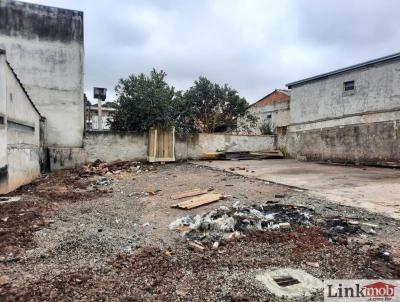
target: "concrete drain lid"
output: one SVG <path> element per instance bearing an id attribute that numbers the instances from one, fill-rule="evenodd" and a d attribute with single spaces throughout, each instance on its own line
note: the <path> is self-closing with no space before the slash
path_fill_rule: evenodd
<path id="1" fill-rule="evenodd" d="M 256 279 L 263 283 L 267 290 L 273 294 L 277 296 L 295 297 L 304 295 L 307 296 L 311 295 L 315 291 L 323 289 L 323 285 L 322 281 L 314 277 L 303 270 L 297 269 L 284 268 L 284 269 L 269 270 L 263 271 L 257 274 Z"/>
<path id="2" fill-rule="evenodd" d="M 300 282 L 296 279 L 295 279 L 290 276 L 283 276 L 281 277 L 276 277 L 272 279 L 279 285 L 279 286 L 284 287 L 290 286 L 295 284 L 299 284 Z"/>

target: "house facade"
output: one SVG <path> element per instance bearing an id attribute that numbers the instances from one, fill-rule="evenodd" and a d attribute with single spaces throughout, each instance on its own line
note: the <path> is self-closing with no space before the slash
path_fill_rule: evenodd
<path id="1" fill-rule="evenodd" d="M 388 164 L 400 161 L 400 62 L 400 53 L 398 53 L 302 80 L 287 84 L 287 88 L 291 89 L 290 123 L 284 145 L 287 153 L 293 157 L 301 156 L 311 160 L 330 160 L 344 162 Z"/>
<path id="2" fill-rule="evenodd" d="M 258 120 L 255 127 L 250 128 L 252 134 L 272 134 L 276 133 L 279 128 L 284 127 L 288 125 L 290 121 L 289 111 L 290 107 L 290 90 L 283 90 L 277 89 L 267 95 L 251 105 L 249 107 L 247 111 L 258 118 Z M 265 133 L 265 127 L 270 129 L 271 133 Z M 243 121 L 239 121 L 239 125 L 245 122 Z M 248 127 L 251 126 L 247 124 Z"/>

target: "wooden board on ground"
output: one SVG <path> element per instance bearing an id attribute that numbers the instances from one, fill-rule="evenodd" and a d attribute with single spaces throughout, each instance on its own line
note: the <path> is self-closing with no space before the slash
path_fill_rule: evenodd
<path id="1" fill-rule="evenodd" d="M 225 197 L 221 194 L 217 193 L 208 193 L 203 195 L 194 197 L 188 200 L 172 206 L 173 207 L 183 209 L 192 209 L 197 207 L 215 202 L 224 198 Z"/>
<path id="2" fill-rule="evenodd" d="M 266 159 L 283 158 L 284 154 L 279 150 L 270 150 L 268 151 L 263 150 L 259 151 L 236 151 L 214 152 L 206 152 L 199 155 L 199 160 L 247 160 L 254 159 L 252 160 L 262 159 Z"/>
<path id="3" fill-rule="evenodd" d="M 223 159 L 225 158 L 224 153 L 225 152 L 204 152 L 199 155 L 199 159 L 202 160 L 212 160 Z"/>
<path id="4" fill-rule="evenodd" d="M 171 195 L 171 198 L 174 200 L 189 197 L 205 194 L 209 191 L 206 190 L 194 189 L 194 190 L 183 192 L 181 192 Z"/>

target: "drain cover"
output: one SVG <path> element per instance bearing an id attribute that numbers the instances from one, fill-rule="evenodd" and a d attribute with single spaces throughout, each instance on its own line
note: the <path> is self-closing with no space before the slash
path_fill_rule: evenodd
<path id="1" fill-rule="evenodd" d="M 294 297 L 306 295 L 307 296 L 311 295 L 314 291 L 323 289 L 323 285 L 322 281 L 318 279 L 304 271 L 299 269 L 284 268 L 282 269 L 268 270 L 260 272 L 256 277 L 266 288 L 270 292 L 278 296 Z"/>
<path id="2" fill-rule="evenodd" d="M 290 276 L 284 276 L 282 277 L 276 277 L 272 279 L 280 286 L 283 287 L 285 287 L 300 283 L 297 279 L 295 279 Z"/>

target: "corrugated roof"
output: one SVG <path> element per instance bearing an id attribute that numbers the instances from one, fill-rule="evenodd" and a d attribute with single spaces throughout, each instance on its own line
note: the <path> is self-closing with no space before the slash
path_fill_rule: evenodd
<path id="1" fill-rule="evenodd" d="M 351 71 L 364 68 L 375 64 L 389 62 L 393 61 L 400 60 L 400 53 L 396 53 L 390 55 L 371 60 L 361 63 L 347 67 L 336 70 L 311 77 L 301 80 L 293 82 L 286 84 L 286 85 L 289 89 L 295 86 L 298 86 L 307 83 L 319 80 L 324 79 L 330 76 L 341 74 Z"/>

